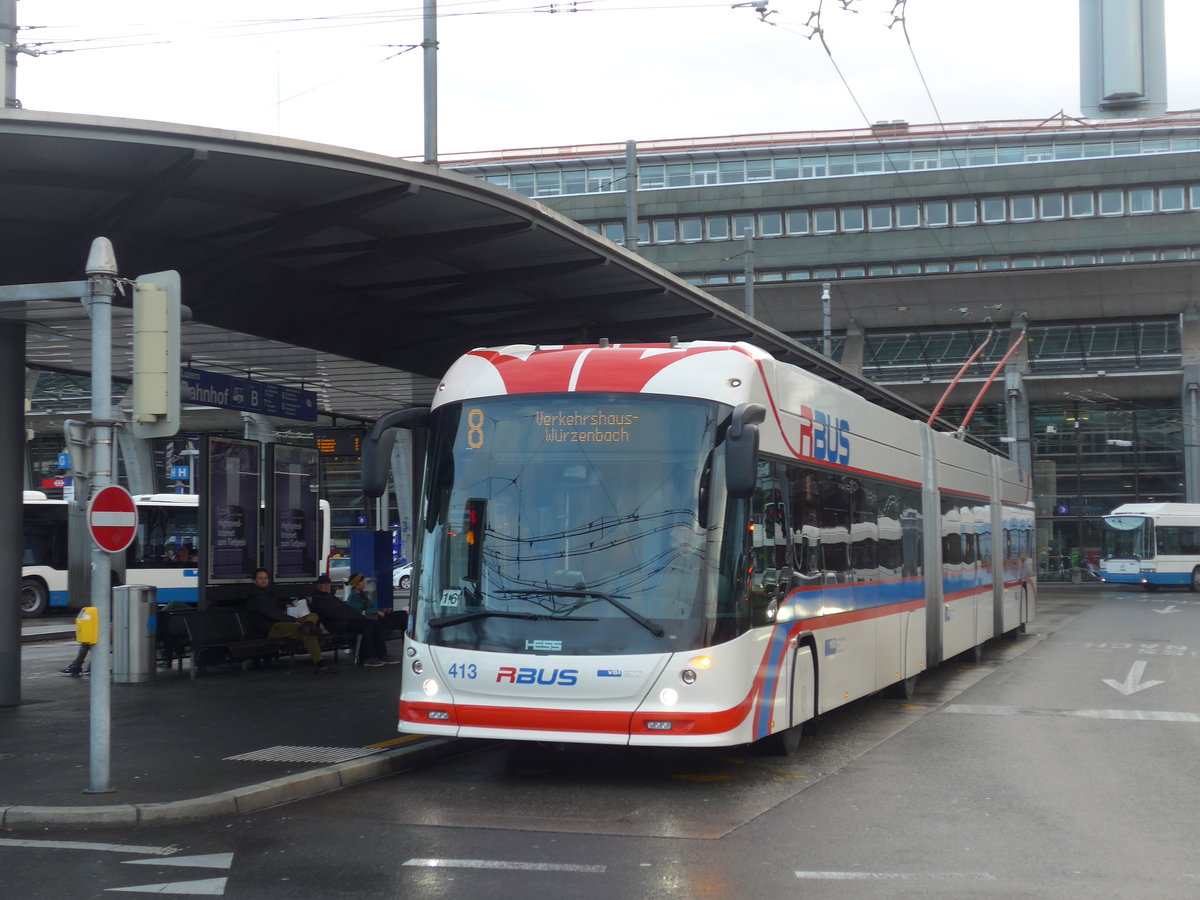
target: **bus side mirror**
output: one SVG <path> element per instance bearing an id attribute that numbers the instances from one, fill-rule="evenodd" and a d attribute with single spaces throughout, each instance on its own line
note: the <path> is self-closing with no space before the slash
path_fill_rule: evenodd
<path id="1" fill-rule="evenodd" d="M 425 407 L 412 407 L 386 413 L 378 418 L 365 438 L 361 450 L 361 486 L 365 495 L 372 498 L 381 497 L 386 490 L 390 469 L 391 452 L 395 441 L 395 429 L 402 428 L 413 430 L 427 427 L 430 410 Z"/>
<path id="2" fill-rule="evenodd" d="M 752 494 L 757 478 L 757 458 L 759 442 L 758 424 L 765 420 L 766 410 L 761 404 L 743 403 L 734 408 L 725 441 L 726 485 L 730 497 L 745 498 Z"/>

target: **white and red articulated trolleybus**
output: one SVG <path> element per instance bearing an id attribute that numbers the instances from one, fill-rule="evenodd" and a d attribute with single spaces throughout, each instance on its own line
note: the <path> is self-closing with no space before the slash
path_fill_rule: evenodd
<path id="1" fill-rule="evenodd" d="M 766 739 L 788 749 L 805 721 L 884 688 L 907 695 L 925 668 L 1019 628 L 1034 614 L 1034 514 L 1026 475 L 1005 458 L 880 406 L 745 343 L 630 344 L 476 349 L 455 362 L 439 386 L 433 408 L 401 410 L 381 417 L 364 447 L 364 489 L 381 493 L 395 427 L 425 432 L 424 473 L 414 531 L 417 554 L 398 723 L 402 732 L 499 739 L 686 747 L 724 747 Z"/>

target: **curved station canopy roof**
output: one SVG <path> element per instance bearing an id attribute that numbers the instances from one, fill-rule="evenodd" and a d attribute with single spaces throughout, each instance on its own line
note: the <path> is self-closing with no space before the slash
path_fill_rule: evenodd
<path id="1" fill-rule="evenodd" d="M 321 411 L 371 419 L 385 410 L 427 401 L 441 374 L 456 357 L 472 347 L 522 343 L 632 342 L 703 339 L 745 340 L 915 418 L 925 416 L 919 408 L 864 380 L 699 289 L 531 200 L 451 171 L 352 150 L 268 137 L 156 123 L 9 110 L 0 112 L 0 180 L 5 200 L 0 226 L 0 285 L 81 280 L 92 239 L 100 235 L 112 240 L 122 278 L 169 269 L 179 270 L 191 319 L 183 328 L 183 358 L 199 368 L 316 390 Z M 0 314 L 27 320 L 27 365 L 59 371 L 87 373 L 90 359 L 88 320 L 78 302 L 6 304 Z M 128 319 L 117 319 L 113 369 L 116 378 L 129 378 Z"/>

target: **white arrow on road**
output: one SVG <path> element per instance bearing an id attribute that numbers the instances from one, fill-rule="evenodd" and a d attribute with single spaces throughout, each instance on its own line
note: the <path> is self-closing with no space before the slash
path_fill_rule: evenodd
<path id="1" fill-rule="evenodd" d="M 1178 607 L 1173 604 L 1161 609 L 1154 609 L 1151 611 L 1161 614 L 1166 614 L 1178 611 Z"/>
<path id="2" fill-rule="evenodd" d="M 1144 661 L 1136 661 L 1131 668 L 1123 683 L 1117 681 L 1113 679 L 1102 679 L 1103 683 L 1113 688 L 1123 695 L 1127 696 L 1165 682 L 1160 680 L 1140 681 L 1148 662 Z"/>

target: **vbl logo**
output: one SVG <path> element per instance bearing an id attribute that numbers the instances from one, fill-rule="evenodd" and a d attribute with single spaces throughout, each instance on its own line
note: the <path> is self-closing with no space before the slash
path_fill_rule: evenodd
<path id="1" fill-rule="evenodd" d="M 846 419 L 837 419 L 819 410 L 815 410 L 807 406 L 800 406 L 803 421 L 800 428 L 800 454 L 810 458 L 845 465 L 850 462 L 850 426 Z"/>
<path id="2" fill-rule="evenodd" d="M 522 667 L 500 667 L 496 677 L 496 683 L 506 682 L 517 684 L 529 684 L 571 686 L 576 685 L 578 678 L 578 670 L 572 669 L 549 669 Z"/>

